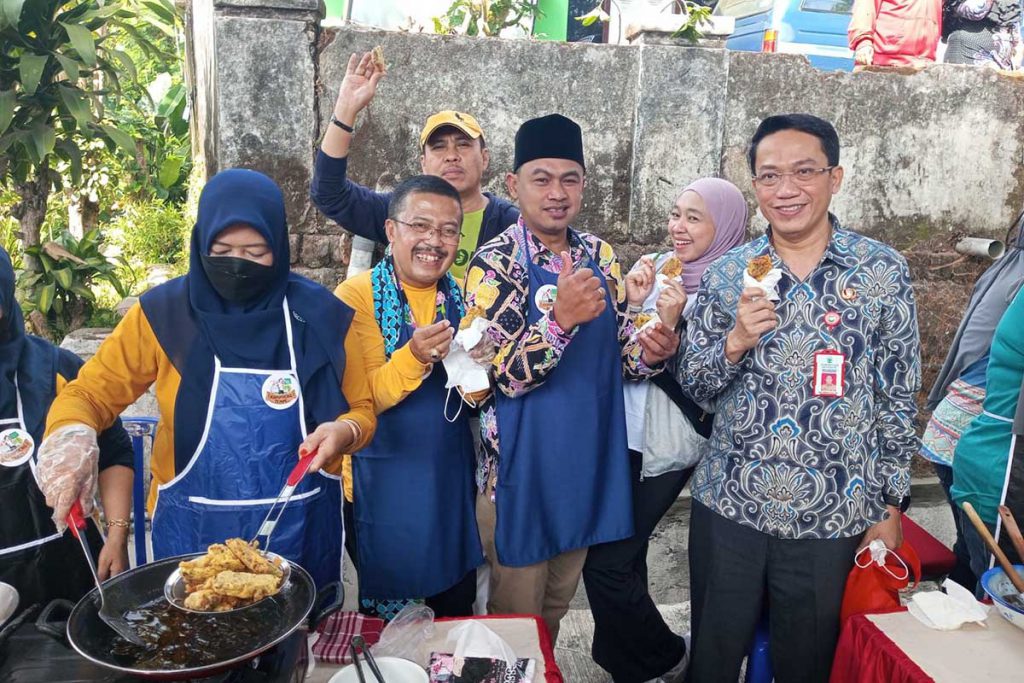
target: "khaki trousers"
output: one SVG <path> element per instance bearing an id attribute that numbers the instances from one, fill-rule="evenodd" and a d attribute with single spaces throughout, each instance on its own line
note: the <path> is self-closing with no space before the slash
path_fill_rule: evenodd
<path id="1" fill-rule="evenodd" d="M 523 567 L 505 567 L 498 562 L 495 545 L 496 507 L 488 493 L 477 495 L 476 513 L 483 549 L 490 567 L 489 597 L 487 605 L 488 614 L 528 614 L 541 616 L 549 630 L 553 645 L 557 639 L 560 621 L 568 611 L 570 602 L 575 595 L 587 554 L 587 547 L 566 552 L 539 563 Z"/>

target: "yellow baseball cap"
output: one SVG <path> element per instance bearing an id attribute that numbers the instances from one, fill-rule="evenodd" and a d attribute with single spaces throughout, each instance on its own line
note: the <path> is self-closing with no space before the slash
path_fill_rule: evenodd
<path id="1" fill-rule="evenodd" d="M 445 126 L 451 126 L 463 132 L 472 139 L 480 138 L 483 134 L 482 128 L 473 116 L 452 110 L 447 110 L 436 113 L 428 118 L 420 134 L 420 147 L 423 148 L 431 134 L 438 129 Z"/>

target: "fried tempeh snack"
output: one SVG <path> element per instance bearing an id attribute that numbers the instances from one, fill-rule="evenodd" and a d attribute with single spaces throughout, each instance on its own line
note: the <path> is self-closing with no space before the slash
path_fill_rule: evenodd
<path id="1" fill-rule="evenodd" d="M 386 64 L 382 47 L 378 45 L 373 48 L 371 52 L 372 62 L 377 69 L 381 71 L 386 71 Z"/>
<path id="2" fill-rule="evenodd" d="M 213 590 L 219 594 L 245 600 L 260 600 L 277 592 L 281 581 L 280 577 L 269 574 L 257 574 L 242 572 L 225 571 L 220 573 L 213 581 Z"/>
<path id="3" fill-rule="evenodd" d="M 282 575 L 281 569 L 258 552 L 258 543 L 249 544 L 238 538 L 226 540 L 226 544 L 233 554 L 238 558 L 248 571 L 257 574 L 271 574 L 277 577 Z"/>
<path id="4" fill-rule="evenodd" d="M 754 258 L 749 261 L 747 268 L 747 272 L 756 280 L 760 282 L 773 267 L 773 263 L 771 257 L 766 254 Z"/>
<path id="5" fill-rule="evenodd" d="M 683 272 L 683 265 L 679 258 L 673 255 L 663 264 L 659 272 L 669 278 L 675 278 L 681 276 Z"/>
<path id="6" fill-rule="evenodd" d="M 245 571 L 246 567 L 224 544 L 215 544 L 210 546 L 206 555 L 187 561 L 178 564 L 187 586 L 194 586 L 198 588 L 222 571 L 228 570 L 239 571 Z"/>
<path id="7" fill-rule="evenodd" d="M 242 601 L 234 597 L 226 595 L 220 594 L 212 590 L 199 590 L 188 595 L 185 600 L 185 608 L 207 612 L 220 612 L 232 609 L 239 605 Z"/>
<path id="8" fill-rule="evenodd" d="M 467 309 L 465 314 L 461 320 L 459 326 L 460 330 L 469 328 L 473 321 L 478 318 L 486 316 L 486 310 L 479 306 L 474 306 Z"/>
<path id="9" fill-rule="evenodd" d="M 185 587 L 186 597 L 184 603 L 185 608 L 205 612 L 221 612 L 245 606 L 274 594 L 280 589 L 283 579 L 282 566 L 278 558 L 269 558 L 260 553 L 256 542 L 250 543 L 236 537 L 223 543 L 209 546 L 207 554 L 178 564 Z"/>

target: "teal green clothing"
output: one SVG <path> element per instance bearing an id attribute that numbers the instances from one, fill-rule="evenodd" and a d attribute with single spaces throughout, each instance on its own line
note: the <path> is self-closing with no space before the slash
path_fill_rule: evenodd
<path id="1" fill-rule="evenodd" d="M 983 406 L 984 412 L 973 420 L 958 443 L 953 463 L 954 481 L 950 492 L 957 505 L 967 501 L 971 503 L 986 523 L 995 524 L 1005 481 L 1012 435 L 1012 421 L 1015 413 L 1024 374 L 1024 290 L 1021 290 L 1007 309 L 995 331 L 987 373 L 987 392 Z"/>

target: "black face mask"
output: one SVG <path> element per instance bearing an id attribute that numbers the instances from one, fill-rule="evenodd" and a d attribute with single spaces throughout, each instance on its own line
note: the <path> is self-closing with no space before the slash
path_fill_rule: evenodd
<path id="1" fill-rule="evenodd" d="M 201 259 L 204 270 L 210 282 L 219 295 L 228 302 L 245 303 L 257 297 L 266 291 L 274 280 L 274 266 L 266 266 L 244 258 L 235 257 L 202 255 Z"/>

